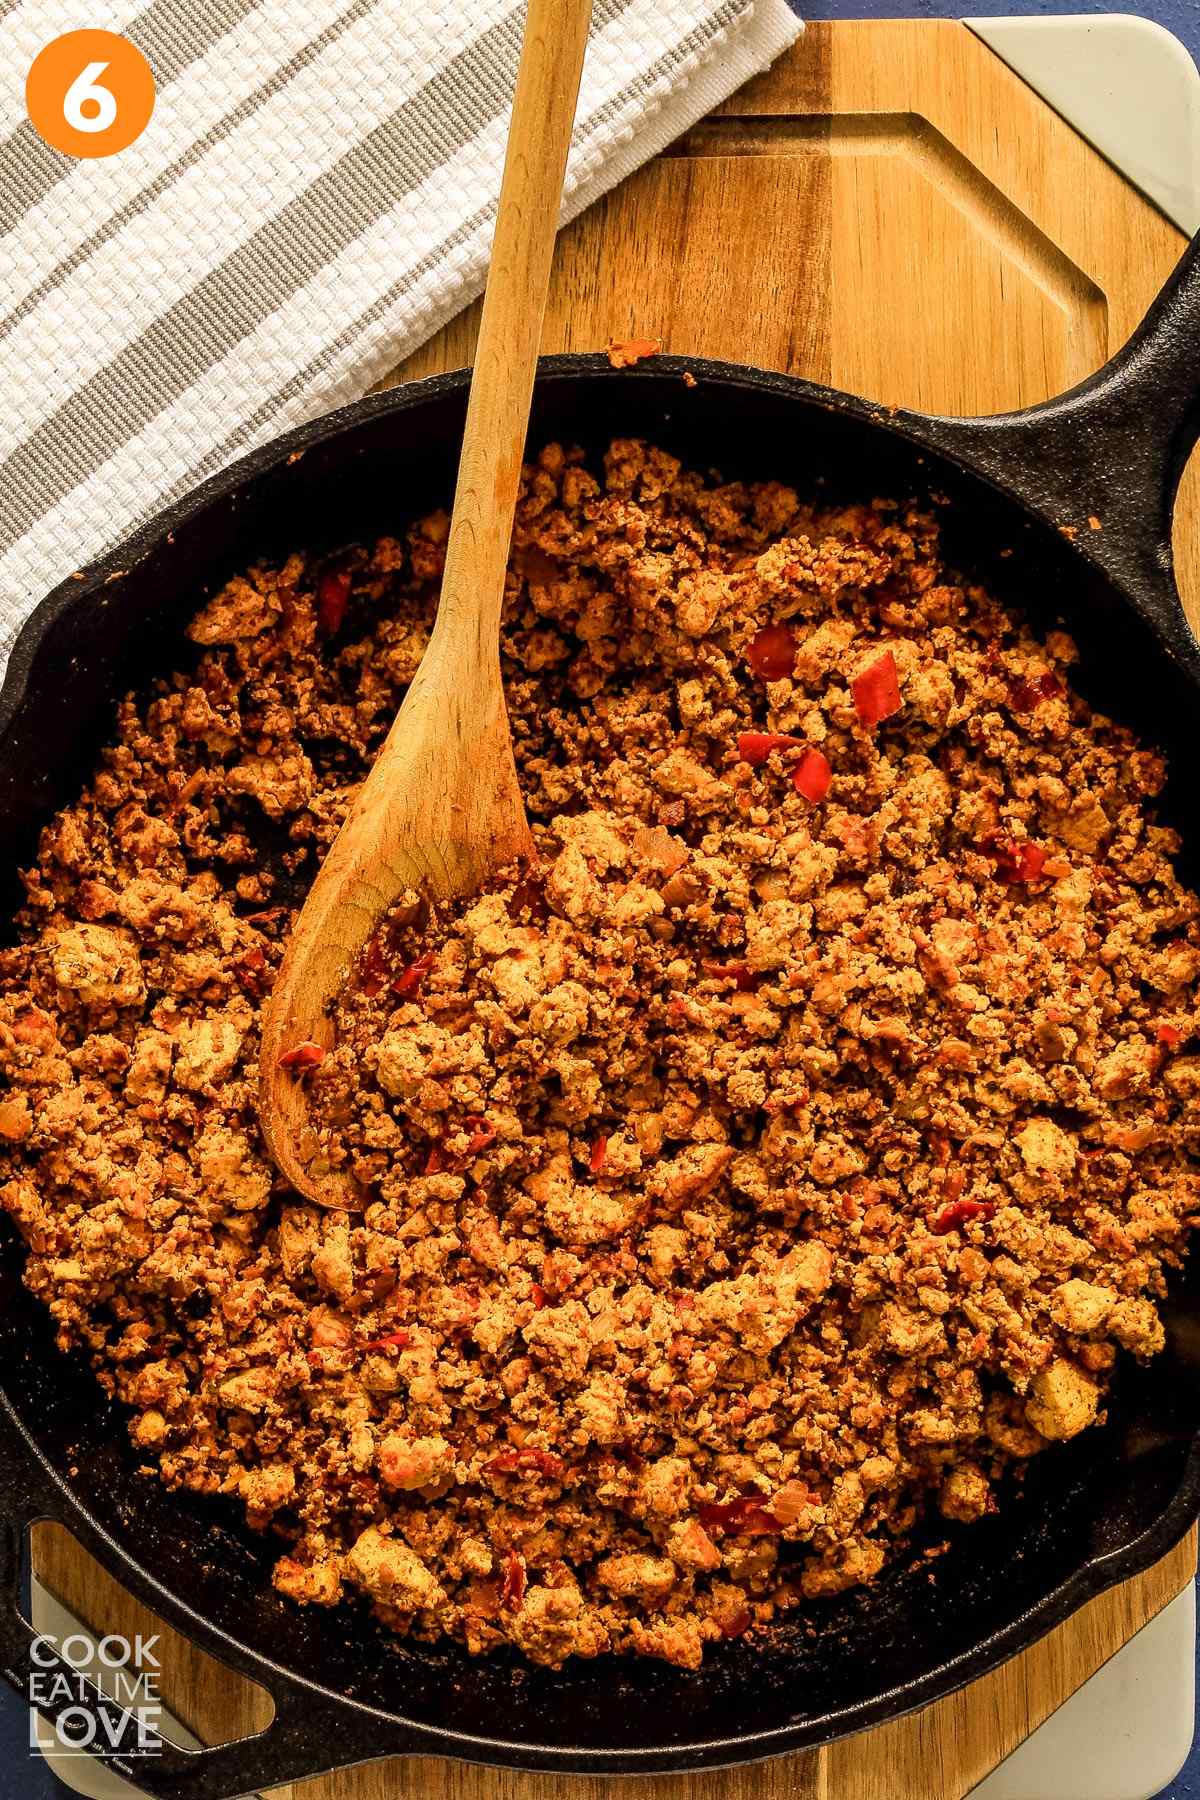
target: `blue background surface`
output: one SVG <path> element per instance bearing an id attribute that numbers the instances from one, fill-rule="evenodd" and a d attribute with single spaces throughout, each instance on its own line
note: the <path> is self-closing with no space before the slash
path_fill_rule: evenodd
<path id="1" fill-rule="evenodd" d="M 1044 0 L 998 0 L 994 6 L 977 9 L 977 16 L 1043 15 L 1113 12 L 1137 13 L 1155 20 L 1174 32 L 1188 47 L 1200 63 L 1200 0 L 1156 0 L 1140 6 L 1103 5 L 1091 0 L 1076 0 L 1072 3 L 1054 4 Z M 870 0 L 869 4 L 851 6 L 818 0 L 803 4 L 790 0 L 794 10 L 807 19 L 917 17 L 963 17 L 960 7 L 935 0 Z"/>
<path id="2" fill-rule="evenodd" d="M 0 1684 L 0 1800 L 69 1800 L 70 1791 L 50 1775 L 38 1758 L 29 1756 L 27 1712 L 6 1687 Z M 997 0 L 996 6 L 980 16 L 1095 13 L 1118 10 L 1137 11 L 1174 31 L 1200 63 L 1200 0 L 1156 0 L 1139 8 L 1116 8 L 1083 0 L 1057 5 L 1047 0 Z M 961 17 L 958 7 L 935 0 L 871 0 L 871 4 L 849 7 L 826 0 L 812 0 L 802 5 L 790 0 L 795 10 L 808 19 L 916 17 Z M 1200 1748 L 1195 1745 L 1187 1768 L 1159 1800 L 1200 1800 Z M 896 1800 L 922 1800 L 917 1795 Z"/>

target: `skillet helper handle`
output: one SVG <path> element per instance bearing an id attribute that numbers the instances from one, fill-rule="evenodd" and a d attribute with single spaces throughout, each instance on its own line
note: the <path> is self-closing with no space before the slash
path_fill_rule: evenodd
<path id="1" fill-rule="evenodd" d="M 917 434 L 933 448 L 965 456 L 996 485 L 1063 530 L 1085 554 L 1172 632 L 1183 626 L 1171 546 L 1173 512 L 1181 475 L 1200 436 L 1200 234 L 1196 235 L 1133 337 L 1101 369 L 1069 392 L 1023 411 L 978 419 L 912 418 Z"/>
<path id="2" fill-rule="evenodd" d="M 89 1534 L 67 1498 L 10 1416 L 0 1406 L 0 1463 L 6 1511 L 0 1522 L 0 1674 L 26 1702 L 53 1721 L 63 1720 L 64 1738 L 156 1800 L 229 1800 L 375 1758 L 413 1754 L 425 1746 L 395 1723 L 314 1688 L 252 1658 L 238 1656 L 227 1643 L 209 1646 L 193 1628 L 185 1611 L 160 1594 L 144 1598 L 174 1629 L 194 1638 L 243 1676 L 268 1688 L 276 1714 L 261 1732 L 232 1742 L 194 1750 L 184 1749 L 140 1725 L 136 1715 L 107 1697 L 24 1618 L 21 1608 L 22 1551 L 30 1525 L 51 1518 L 87 1542 Z"/>
<path id="3" fill-rule="evenodd" d="M 175 1746 L 132 1712 L 107 1697 L 22 1618 L 17 1605 L 6 1596 L 0 1626 L 0 1671 L 20 1696 L 60 1727 L 65 1741 L 157 1800 L 231 1800 L 377 1758 L 415 1753 L 417 1744 L 398 1742 L 395 1727 L 298 1687 L 273 1688 L 276 1714 L 260 1733 L 228 1743 L 192 1750 Z M 5 1523 L 4 1562 L 10 1561 L 12 1528 Z"/>
<path id="4" fill-rule="evenodd" d="M 59 1725 L 65 1742 L 157 1800 L 234 1800 L 283 1783 L 297 1781 L 390 1752 L 373 1741 L 359 1747 L 341 1709 L 328 1708 L 306 1696 L 290 1694 L 261 1733 L 229 1743 L 192 1750 L 176 1746 L 106 1695 L 11 1609 L 6 1609 L 0 1640 L 0 1666 L 11 1685 L 45 1717 Z"/>
<path id="5" fill-rule="evenodd" d="M 1200 236 L 1198 232 L 1132 338 L 1097 374 L 1063 397 L 1032 413 L 1065 418 L 1082 434 L 1083 471 L 1102 478 L 1111 495 L 1128 490 L 1129 458 L 1131 450 L 1145 482 L 1139 497 L 1158 501 L 1154 511 L 1164 543 L 1170 544 L 1172 512 L 1179 483 L 1189 457 L 1200 437 Z"/>

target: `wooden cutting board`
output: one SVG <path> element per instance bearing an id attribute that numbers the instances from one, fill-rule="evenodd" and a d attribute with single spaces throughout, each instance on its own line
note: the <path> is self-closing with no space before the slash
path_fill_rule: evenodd
<path id="1" fill-rule="evenodd" d="M 1038 401 L 1091 373 L 1128 335 L 1184 247 L 1179 233 L 964 27 L 953 22 L 812 25 L 794 51 L 568 229 L 560 243 L 543 349 L 600 349 L 613 337 L 660 337 L 665 348 L 776 367 L 893 403 L 955 413 L 992 412 Z M 425 1759 L 342 1772 L 293 1791 L 313 1800 L 754 1800 L 959 1800 L 1187 1583 L 1197 1566 L 1194 1534 L 1154 1569 L 1094 1602 L 1019 1659 L 926 1711 L 824 1751 L 701 1776 L 610 1780 L 510 1775 Z M 263 1695 L 165 1633 L 163 1699 L 205 1739 L 223 1741 L 262 1727 L 271 1710 Z M 44 1582 L 93 1626 L 126 1631 L 154 1627 L 58 1529 L 38 1530 L 34 1556 Z M 393 382 L 469 363 L 478 311 L 472 308 L 402 366 Z M 1193 619 L 1200 619 L 1200 466 L 1187 479 L 1176 548 Z"/>

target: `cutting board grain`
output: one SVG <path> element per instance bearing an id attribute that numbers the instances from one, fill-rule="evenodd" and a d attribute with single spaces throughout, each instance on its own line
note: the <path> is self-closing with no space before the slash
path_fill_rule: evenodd
<path id="1" fill-rule="evenodd" d="M 275 1800 L 960 1800 L 1107 1659 L 1183 1589 L 1196 1569 L 1194 1533 L 1148 1573 L 1101 1596 L 1019 1658 L 928 1709 L 820 1752 L 784 1757 L 756 1765 L 682 1777 L 600 1779 L 514 1774 L 426 1758 L 367 1765 L 303 1784 L 272 1789 Z M 43 1523 L 34 1530 L 34 1558 L 42 1581 L 79 1617 L 98 1629 L 126 1635 L 159 1631 L 162 1699 L 203 1741 L 224 1742 L 262 1729 L 271 1720 L 272 1704 L 263 1690 L 241 1680 L 141 1609 L 60 1527 Z"/>
<path id="2" fill-rule="evenodd" d="M 659 337 L 665 348 L 782 369 L 889 403 L 960 414 L 991 413 L 1037 402 L 1084 379 L 1124 342 L 1183 250 L 1182 235 L 964 26 L 947 20 L 812 25 L 793 51 L 563 233 L 543 334 L 544 352 L 597 349 L 613 337 Z M 456 368 L 471 360 L 478 306 L 467 309 L 382 385 Z M 1200 619 L 1200 462 L 1187 476 L 1177 550 L 1192 617 Z"/>
<path id="3" fill-rule="evenodd" d="M 666 348 L 777 367 L 890 402 L 959 413 L 992 412 L 1035 402 L 1084 378 L 1124 341 L 1183 248 L 1179 233 L 961 24 L 907 21 L 813 26 L 789 55 L 573 225 L 560 240 L 542 348 L 595 349 L 625 335 L 659 337 Z M 708 1775 L 633 1781 L 514 1776 L 425 1759 L 372 1766 L 276 1793 L 313 1800 L 785 1800 L 959 1800 L 1188 1582 L 1197 1562 L 1193 1535 L 1152 1570 L 1095 1601 L 1021 1657 L 935 1707 L 826 1751 Z M 265 1696 L 167 1635 L 163 1697 L 204 1739 L 226 1739 L 261 1727 L 271 1711 Z M 34 1557 L 47 1584 L 92 1623 L 130 1631 L 146 1618 L 58 1529 L 39 1528 Z M 479 314 L 472 307 L 395 372 L 393 383 L 469 363 Z M 1200 467 L 1186 478 L 1176 548 L 1193 618 L 1200 619 Z"/>

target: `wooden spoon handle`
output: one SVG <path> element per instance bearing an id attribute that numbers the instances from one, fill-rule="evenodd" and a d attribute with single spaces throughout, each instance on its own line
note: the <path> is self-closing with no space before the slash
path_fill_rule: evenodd
<path id="1" fill-rule="evenodd" d="M 472 635 L 481 659 L 496 662 L 501 605 L 561 197 L 591 13 L 591 0 L 529 0 L 523 48 L 517 79 L 490 269 L 484 300 L 434 641 L 453 636 L 460 654 L 466 613 L 473 621 Z"/>
<path id="2" fill-rule="evenodd" d="M 331 1043 L 330 1004 L 389 904 L 407 886 L 443 896 L 470 891 L 496 867 L 532 852 L 532 840 L 517 779 L 500 672 L 499 629 L 510 543 L 563 181 L 591 11 L 590 0 L 529 0 L 529 5 L 437 619 L 431 640 L 407 696 L 297 919 L 262 1023 L 259 1118 L 275 1164 L 299 1192 L 331 1208 L 360 1205 L 363 1196 L 346 1173 L 323 1165 L 302 1086 L 280 1062 L 300 1042 Z"/>

